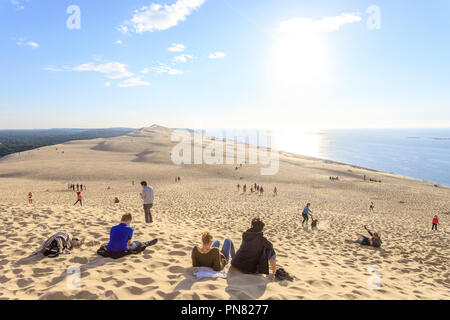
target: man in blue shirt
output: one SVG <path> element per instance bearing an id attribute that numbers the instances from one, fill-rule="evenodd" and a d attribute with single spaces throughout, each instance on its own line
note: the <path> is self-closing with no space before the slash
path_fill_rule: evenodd
<path id="1" fill-rule="evenodd" d="M 121 219 L 120 224 L 112 227 L 110 231 L 110 240 L 105 250 L 110 253 L 125 253 L 127 251 L 133 253 L 143 251 L 146 247 L 151 246 L 156 244 L 158 240 L 156 239 L 147 242 L 133 241 L 132 243 L 133 229 L 130 225 L 132 220 L 132 214 L 124 214 Z"/>
<path id="2" fill-rule="evenodd" d="M 312 204 L 308 203 L 307 204 L 304 208 L 302 212 L 303 222 L 302 220 L 302 225 L 304 225 L 304 223 L 308 221 L 308 215 L 312 217 L 312 211 L 310 209 L 310 205 Z"/>
<path id="3" fill-rule="evenodd" d="M 121 219 L 120 224 L 112 227 L 110 231 L 110 240 L 107 246 L 107 251 L 112 253 L 116 253 L 125 251 L 129 249 L 129 247 L 132 243 L 133 229 L 130 225 L 132 220 L 131 214 L 124 214 Z"/>

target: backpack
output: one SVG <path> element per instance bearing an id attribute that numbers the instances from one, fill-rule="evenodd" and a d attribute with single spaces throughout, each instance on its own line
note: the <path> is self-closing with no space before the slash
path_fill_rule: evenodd
<path id="1" fill-rule="evenodd" d="M 45 241 L 44 242 L 40 250 L 43 255 L 49 257 L 56 257 L 62 253 L 69 253 L 69 250 L 72 248 L 70 235 L 65 232 L 58 232 Z"/>

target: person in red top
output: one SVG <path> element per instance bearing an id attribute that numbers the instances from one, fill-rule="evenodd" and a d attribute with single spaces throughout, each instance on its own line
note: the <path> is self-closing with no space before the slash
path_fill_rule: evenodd
<path id="1" fill-rule="evenodd" d="M 439 223 L 437 215 L 435 215 L 432 221 L 432 231 L 433 229 L 437 231 L 437 226 Z"/>
<path id="2" fill-rule="evenodd" d="M 80 206 L 82 206 L 82 202 L 83 198 L 82 197 L 81 192 L 77 192 L 77 200 L 74 205 L 77 205 L 75 204 L 80 203 Z"/>

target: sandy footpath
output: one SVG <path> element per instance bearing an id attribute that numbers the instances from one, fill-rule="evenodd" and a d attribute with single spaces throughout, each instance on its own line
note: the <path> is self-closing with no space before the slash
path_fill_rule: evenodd
<path id="1" fill-rule="evenodd" d="M 0 299 L 450 299 L 449 259 L 450 253 L 450 188 L 408 178 L 281 152 L 279 174 L 261 177 L 258 165 L 245 165 L 237 171 L 234 165 L 210 166 L 206 165 L 176 166 L 170 161 L 170 153 L 174 145 L 170 140 L 171 129 L 153 126 L 121 137 L 71 142 L 11 155 L 0 160 Z M 263 218 L 266 224 L 265 236 L 274 243 L 279 264 L 296 278 L 293 282 L 279 282 L 266 275 L 246 275 L 227 267 L 229 278 L 195 280 L 190 255 L 193 246 L 199 244 L 201 231 L 208 230 L 220 241 L 229 236 L 238 248 L 241 242 L 241 234 L 249 227 L 250 219 L 257 216 Z M 117 224 L 123 213 L 134 214 L 135 240 L 147 241 L 158 237 L 159 243 L 142 253 L 114 260 L 96 255 L 97 246 L 108 241 L 110 227 Z M 58 231 L 66 231 L 86 239 L 87 245 L 53 259 L 36 256 L 27 258 L 49 236 Z M 145 224 L 140 196 L 140 180 L 146 180 L 155 188 L 154 224 Z M 383 244 L 381 249 L 364 248 L 356 244 L 346 244 L 343 240 L 364 232 L 363 225 L 381 233 Z M 302 228 L 300 211 L 307 202 L 311 202 L 313 212 L 319 219 L 319 229 Z M 73 206 L 77 196 L 66 187 L 70 182 L 86 184 L 84 207 Z M 69 289 L 67 284 L 72 275 L 67 271 L 72 265 L 81 269 L 81 289 Z M 266 189 L 264 196 L 236 191 L 238 185 L 258 183 Z M 367 283 L 373 275 L 370 270 L 380 270 L 381 288 L 369 289 Z M 431 219 L 436 213 L 440 221 L 439 231 L 431 231 Z M 28 191 L 33 191 L 35 203 L 29 206 L 27 199 Z M 372 178 L 381 179 L 381 183 L 363 181 L 364 174 Z M 375 204 L 375 212 L 369 212 L 368 207 L 372 200 Z M 340 181 L 329 181 L 330 175 L 339 176 Z M 271 192 L 276 185 L 279 195 L 275 198 Z M 121 202 L 114 205 L 113 198 L 118 197 Z M 176 176 L 181 176 L 181 183 L 174 182 Z"/>

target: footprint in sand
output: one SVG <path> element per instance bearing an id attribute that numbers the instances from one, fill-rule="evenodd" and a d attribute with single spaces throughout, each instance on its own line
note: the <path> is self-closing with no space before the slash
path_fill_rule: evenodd
<path id="1" fill-rule="evenodd" d="M 137 283 L 145 286 L 146 285 L 153 283 L 155 281 L 151 278 L 147 277 L 148 278 L 136 278 L 135 281 Z"/>
<path id="2" fill-rule="evenodd" d="M 169 252 L 169 255 L 172 256 L 183 256 L 187 255 L 187 253 L 183 251 L 173 251 Z"/>

